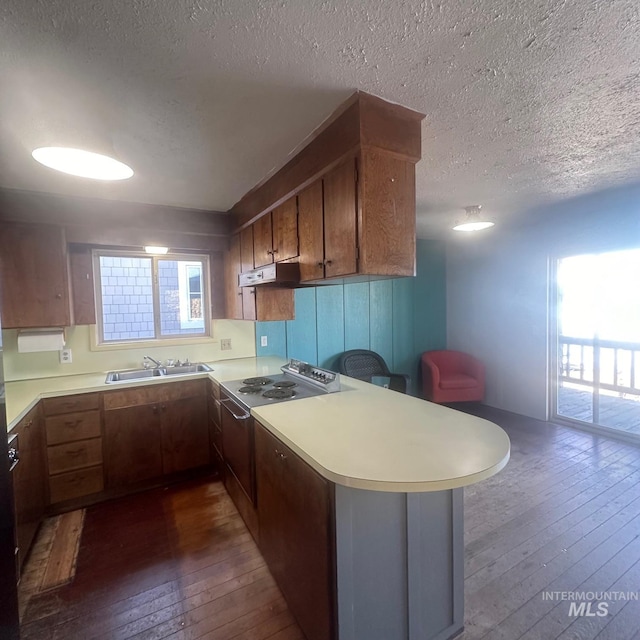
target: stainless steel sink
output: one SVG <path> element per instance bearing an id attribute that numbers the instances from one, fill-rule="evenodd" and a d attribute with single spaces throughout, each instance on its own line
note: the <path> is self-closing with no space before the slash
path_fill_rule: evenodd
<path id="1" fill-rule="evenodd" d="M 159 367 L 147 369 L 142 368 L 123 371 L 113 371 L 108 373 L 105 382 L 106 384 L 139 380 L 160 377 L 167 377 L 213 371 L 212 368 L 203 363 L 192 363 L 194 364 L 166 367 Z"/>

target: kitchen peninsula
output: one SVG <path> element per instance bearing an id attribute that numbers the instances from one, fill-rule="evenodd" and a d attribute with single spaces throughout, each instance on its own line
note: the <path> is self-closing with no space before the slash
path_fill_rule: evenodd
<path id="1" fill-rule="evenodd" d="M 254 426 L 256 501 L 252 531 L 294 614 L 310 640 L 334 638 L 341 640 L 447 638 L 461 631 L 463 622 L 463 534 L 462 487 L 491 476 L 507 465 L 510 443 L 505 433 L 493 423 L 349 378 L 343 378 L 340 392 L 259 407 L 251 411 Z M 7 384 L 7 408 L 10 428 L 16 425 L 41 399 L 77 394 L 109 394 L 114 388 L 104 384 L 105 372 L 11 383 Z M 185 377 L 189 379 L 211 378 L 213 385 L 238 378 L 276 373 L 283 362 L 277 358 L 248 358 L 210 363 L 214 371 Z M 117 389 L 173 385 L 180 383 L 163 380 L 120 384 Z M 238 494 L 231 477 L 227 488 L 238 505 Z M 318 594 L 310 607 L 304 596 Z M 238 506 L 245 520 L 247 502 Z"/>

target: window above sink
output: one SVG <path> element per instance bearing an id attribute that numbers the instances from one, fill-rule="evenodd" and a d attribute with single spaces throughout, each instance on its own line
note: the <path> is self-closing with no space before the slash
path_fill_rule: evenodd
<path id="1" fill-rule="evenodd" d="M 93 254 L 97 319 L 97 344 L 108 344 L 154 340 L 181 339 L 210 336 L 208 271 L 209 267 L 208 255 L 172 254 L 165 256 L 153 256 L 140 252 L 131 252 L 95 250 Z"/>

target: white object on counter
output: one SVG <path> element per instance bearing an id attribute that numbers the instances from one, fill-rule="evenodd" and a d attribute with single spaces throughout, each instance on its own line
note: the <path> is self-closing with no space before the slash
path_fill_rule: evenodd
<path id="1" fill-rule="evenodd" d="M 19 332 L 17 340 L 18 352 L 23 353 L 54 351 L 59 351 L 65 347 L 65 340 L 64 329 L 59 329 L 45 329 L 23 330 Z"/>

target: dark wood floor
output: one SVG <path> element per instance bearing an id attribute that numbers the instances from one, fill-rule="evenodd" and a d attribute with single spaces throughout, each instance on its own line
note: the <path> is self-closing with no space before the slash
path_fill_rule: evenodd
<path id="1" fill-rule="evenodd" d="M 71 585 L 31 598 L 26 608 L 22 628 L 22 640 L 154 639 L 189 640 L 197 638 L 259 640 L 301 640 L 305 637 L 298 628 L 253 541 L 220 481 L 201 481 L 162 490 L 156 490 L 88 509 L 78 559 L 76 577 Z"/>
<path id="2" fill-rule="evenodd" d="M 640 601 L 611 601 L 607 617 L 569 617 L 569 602 L 543 600 L 543 591 L 640 591 L 640 450 L 630 445 L 480 407 L 476 411 L 504 427 L 512 439 L 512 459 L 503 472 L 465 490 L 465 640 L 570 640 L 640 640 Z M 27 606 L 23 628 L 24 639 L 162 639 L 183 640 L 201 638 L 294 640 L 303 638 L 244 525 L 219 482 L 201 482 L 148 493 L 88 509 L 75 580 L 71 585 L 33 598 Z"/>

